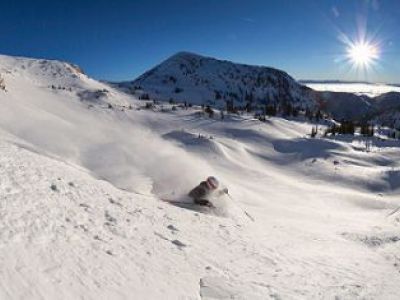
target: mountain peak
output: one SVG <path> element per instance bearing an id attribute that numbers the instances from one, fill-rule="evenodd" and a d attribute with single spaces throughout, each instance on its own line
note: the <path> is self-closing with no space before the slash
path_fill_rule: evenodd
<path id="1" fill-rule="evenodd" d="M 205 58 L 205 56 L 192 52 L 186 51 L 180 51 L 169 57 L 172 58 L 189 58 L 187 57 L 196 58 Z"/>
<path id="2" fill-rule="evenodd" d="M 267 104 L 277 104 L 290 103 L 294 106 L 304 108 L 316 106 L 309 89 L 303 86 L 283 71 L 267 67 L 246 65 L 204 56 L 189 52 L 178 52 L 138 78 L 132 83 L 135 87 L 139 87 L 153 99 L 168 101 L 172 100 L 180 102 L 186 102 L 199 105 L 211 105 L 217 107 L 224 107 L 229 102 L 239 106 L 253 105 L 263 107 Z"/>

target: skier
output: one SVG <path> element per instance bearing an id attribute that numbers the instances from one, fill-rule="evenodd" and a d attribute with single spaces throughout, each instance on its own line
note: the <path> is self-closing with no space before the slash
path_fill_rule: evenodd
<path id="1" fill-rule="evenodd" d="M 188 196 L 193 199 L 194 203 L 202 206 L 206 206 L 213 207 L 212 203 L 210 201 L 211 198 L 218 197 L 224 194 L 228 194 L 228 190 L 229 189 L 225 188 L 221 190 L 218 190 L 219 186 L 219 182 L 214 176 L 210 176 L 204 181 L 203 181 L 196 187 L 189 192 Z"/>

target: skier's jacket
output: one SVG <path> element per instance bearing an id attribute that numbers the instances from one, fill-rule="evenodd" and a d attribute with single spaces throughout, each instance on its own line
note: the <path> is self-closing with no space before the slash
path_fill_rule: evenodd
<path id="1" fill-rule="evenodd" d="M 209 187 L 206 181 L 202 181 L 200 184 L 189 192 L 188 196 L 192 198 L 196 204 L 203 205 L 208 205 L 206 206 L 212 205 L 210 201 L 210 199 L 214 196 L 220 196 L 224 194 L 228 194 L 228 190 L 229 189 L 225 188 L 222 190 L 215 189 L 215 190 L 209 188 Z"/>
<path id="2" fill-rule="evenodd" d="M 191 190 L 188 195 L 194 200 L 197 201 L 208 201 L 210 197 L 213 192 L 208 186 L 206 181 L 202 181 L 199 185 Z"/>

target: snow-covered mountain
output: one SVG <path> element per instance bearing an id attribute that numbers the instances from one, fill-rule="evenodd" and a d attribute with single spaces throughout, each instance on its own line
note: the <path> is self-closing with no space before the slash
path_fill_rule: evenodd
<path id="1" fill-rule="evenodd" d="M 0 56 L 0 77 L 5 88 L 0 93 L 0 299 L 128 299 L 313 299 L 400 299 L 400 254 L 399 214 L 388 215 L 399 205 L 400 141 L 375 139 L 367 152 L 363 137 L 318 138 L 308 137 L 314 124 L 273 117 L 262 123 L 248 115 L 229 115 L 223 120 L 202 117 L 197 106 L 185 109 L 166 104 L 145 109 L 142 101 L 88 77 L 71 64 L 62 62 Z M 208 175 L 215 175 L 231 194 L 214 200 L 215 209 L 202 209 L 189 204 L 186 193 Z M 164 200 L 177 201 L 173 206 Z"/>
<path id="2" fill-rule="evenodd" d="M 372 102 L 378 111 L 379 112 L 383 112 L 391 110 L 400 110 L 400 93 L 396 92 L 389 92 L 391 93 L 386 93 L 374 98 L 373 102 Z"/>
<path id="3" fill-rule="evenodd" d="M 72 96 L 87 104 L 95 103 L 105 105 L 125 106 L 129 104 L 126 101 L 126 97 L 122 97 L 121 101 L 113 97 L 114 90 L 109 90 L 109 86 L 94 80 L 85 75 L 81 69 L 77 66 L 69 63 L 59 61 L 40 59 L 33 59 L 0 55 L 0 86 L 3 91 L 10 94 L 17 93 L 21 86 L 28 89 L 33 86 L 55 95 Z M 20 93 L 25 93 L 25 90 L 21 90 Z M 18 82 L 17 87 L 14 82 Z"/>
<path id="4" fill-rule="evenodd" d="M 374 105 L 375 111 L 372 116 L 377 123 L 380 124 L 400 129 L 400 93 L 396 92 L 390 92 L 376 97 L 372 102 L 373 107 Z"/>
<path id="5" fill-rule="evenodd" d="M 400 120 L 398 117 L 400 110 L 400 93 L 396 92 L 390 92 L 371 98 L 365 95 L 358 95 L 353 93 L 341 92 L 327 92 L 320 92 L 317 94 L 323 110 L 328 112 L 337 120 L 352 120 L 362 122 L 373 122 L 379 125 L 390 126 L 390 127 L 399 128 Z"/>
<path id="6" fill-rule="evenodd" d="M 186 101 L 193 104 L 208 104 L 218 107 L 225 107 L 227 101 L 231 101 L 236 106 L 245 106 L 248 102 L 253 106 L 269 104 L 278 104 L 283 105 L 287 103 L 300 108 L 315 108 L 316 104 L 312 96 L 312 90 L 298 83 L 285 72 L 267 67 L 244 65 L 202 56 L 185 52 L 181 52 L 171 57 L 132 82 L 121 83 L 120 86 L 132 90 L 141 89 L 153 99 L 168 101 L 170 99 L 181 102 Z"/>
<path id="7" fill-rule="evenodd" d="M 393 85 L 381 85 L 364 82 L 350 82 L 330 81 L 326 82 L 314 81 L 304 81 L 298 82 L 284 72 L 273 68 L 239 64 L 207 57 L 185 52 L 181 52 L 168 59 L 131 82 L 115 83 L 114 86 L 124 91 L 146 99 L 179 102 L 183 102 L 200 105 L 208 105 L 218 108 L 226 108 L 228 103 L 244 109 L 249 104 L 253 111 L 262 110 L 269 104 L 284 107 L 287 103 L 296 108 L 307 109 L 314 111 L 321 110 L 329 114 L 338 121 L 343 119 L 359 121 L 380 120 L 384 123 L 393 123 L 391 118 L 388 120 L 384 117 L 392 113 L 380 106 L 379 96 L 391 91 L 387 97 L 393 98 L 393 94 L 400 89 Z"/>
<path id="8" fill-rule="evenodd" d="M 327 91 L 323 92 L 316 92 L 316 94 L 322 109 L 327 112 L 334 117 L 337 121 L 344 120 L 356 120 L 358 121 L 368 119 L 375 110 L 374 106 L 372 104 L 372 99 L 367 96 L 344 92 L 334 92 Z"/>
<path id="9" fill-rule="evenodd" d="M 317 91 L 320 98 L 324 104 L 325 110 L 329 111 L 332 115 L 338 119 L 349 119 L 373 121 L 383 125 L 400 128 L 400 120 L 398 116 L 400 111 L 400 86 L 393 84 L 379 84 L 367 82 L 329 81 L 318 81 L 304 80 L 300 82 Z"/>

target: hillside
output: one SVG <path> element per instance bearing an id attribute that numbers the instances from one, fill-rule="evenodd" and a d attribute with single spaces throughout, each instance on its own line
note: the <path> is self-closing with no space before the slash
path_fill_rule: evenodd
<path id="1" fill-rule="evenodd" d="M 300 108 L 312 108 L 316 106 L 311 94 L 311 90 L 299 84 L 285 72 L 272 68 L 239 64 L 207 57 L 185 52 L 181 52 L 171 57 L 132 82 L 123 83 L 119 86 L 131 89 L 139 88 L 154 99 L 167 101 L 172 100 L 182 102 L 186 101 L 193 104 L 209 104 L 216 107 L 225 107 L 227 101 L 231 101 L 234 106 L 245 106 L 249 102 L 254 108 L 258 105 L 263 106 L 267 104 L 283 105 L 287 103 Z"/>
<path id="2" fill-rule="evenodd" d="M 400 141 L 376 139 L 367 153 L 363 137 L 309 138 L 313 124 L 273 117 L 262 123 L 248 116 L 229 115 L 222 121 L 201 116 L 199 107 L 181 108 L 166 104 L 146 109 L 143 101 L 89 78 L 70 64 L 62 62 L 0 56 L 0 68 L 5 87 L 0 95 L 0 299 L 72 299 L 123 299 L 135 297 L 142 299 L 336 299 L 395 299 L 400 297 L 400 254 L 399 214 L 385 217 L 399 206 Z M 214 175 L 229 189 L 230 197 L 217 198 L 213 211 L 189 205 L 185 194 L 208 175 Z M 174 206 L 163 200 L 176 200 Z"/>
<path id="3" fill-rule="evenodd" d="M 264 112 L 267 106 L 277 107 L 278 111 L 285 112 L 288 105 L 296 109 L 311 111 L 315 114 L 318 110 L 322 110 L 337 120 L 374 121 L 392 125 L 398 121 L 393 122 L 394 114 L 379 98 L 384 97 L 390 97 L 392 101 L 391 107 L 400 105 L 399 97 L 394 97 L 398 92 L 399 88 L 393 85 L 372 84 L 365 82 L 351 82 L 329 81 L 325 82 L 313 81 L 302 81 L 298 82 L 283 71 L 267 67 L 251 66 L 225 61 L 185 52 L 179 52 L 131 82 L 114 83 L 112 86 L 143 99 L 177 102 L 199 105 L 209 105 L 216 108 L 223 109 L 234 107 L 240 110 L 246 110 L 254 112 Z"/>
<path id="4" fill-rule="evenodd" d="M 319 98 L 324 101 L 326 110 L 338 119 L 360 119 L 369 120 L 381 125 L 400 128 L 400 121 L 399 117 L 400 105 L 400 89 L 397 85 L 378 84 L 363 82 L 352 82 L 328 81 L 324 82 L 312 81 L 300 81 L 319 92 Z"/>
<path id="5" fill-rule="evenodd" d="M 375 113 L 373 116 L 376 122 L 385 126 L 393 127 L 399 129 L 400 129 L 400 93 L 394 92 L 383 94 L 375 98 L 373 104 L 375 109 Z"/>
<path id="6" fill-rule="evenodd" d="M 358 95 L 352 93 L 340 92 L 334 92 L 327 91 L 323 92 L 320 92 L 316 94 L 322 106 L 324 111 L 329 112 L 335 119 L 339 121 L 343 120 L 364 120 L 369 118 L 371 114 L 375 113 L 376 108 L 373 104 L 373 99 L 369 98 L 368 96 Z"/>

